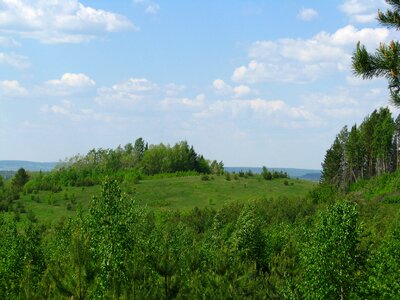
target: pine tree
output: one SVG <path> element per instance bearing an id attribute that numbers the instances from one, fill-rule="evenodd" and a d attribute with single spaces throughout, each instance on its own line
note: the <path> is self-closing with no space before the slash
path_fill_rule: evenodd
<path id="1" fill-rule="evenodd" d="M 357 181 L 362 175 L 363 149 L 360 144 L 360 133 L 356 125 L 354 125 L 351 130 L 346 144 L 345 146 L 346 150 L 346 159 L 348 162 L 348 170 L 350 174 L 351 181 Z"/>
<path id="2" fill-rule="evenodd" d="M 389 171 L 390 162 L 393 138 L 395 130 L 395 124 L 392 118 L 390 110 L 387 108 L 380 108 L 378 115 L 378 120 L 375 126 L 373 136 L 373 145 L 374 155 L 376 159 L 376 174 L 379 175 Z"/>
<path id="3" fill-rule="evenodd" d="M 360 126 L 360 142 L 361 146 L 364 150 L 364 159 L 363 163 L 364 167 L 363 174 L 364 172 L 364 178 L 369 178 L 374 176 L 376 160 L 374 156 L 374 146 L 373 142 L 374 132 L 376 125 L 378 121 L 378 114 L 375 109 L 372 114 L 364 119 L 363 123 Z"/>
<path id="4" fill-rule="evenodd" d="M 330 183 L 337 184 L 339 175 L 338 177 L 339 170 L 342 154 L 342 149 L 339 141 L 337 137 L 331 147 L 327 150 L 322 166 L 323 170 L 322 171 L 322 175 L 321 179 L 323 183 Z"/>
<path id="5" fill-rule="evenodd" d="M 373 53 L 368 53 L 364 45 L 358 43 L 352 57 L 352 65 L 354 74 L 363 78 L 364 79 L 371 79 L 375 77 L 384 77 L 388 80 L 390 93 L 392 102 L 397 106 L 400 106 L 400 56 L 400 43 L 396 41 L 391 41 L 389 45 L 381 43 L 379 48 Z M 378 10 L 378 21 L 383 25 L 390 28 L 400 29 L 400 0 L 385 0 L 393 8 L 384 13 Z"/>
<path id="6" fill-rule="evenodd" d="M 396 118 L 395 123 L 395 133 L 393 138 L 392 165 L 392 171 L 393 171 L 397 170 L 400 165 L 400 115 Z"/>

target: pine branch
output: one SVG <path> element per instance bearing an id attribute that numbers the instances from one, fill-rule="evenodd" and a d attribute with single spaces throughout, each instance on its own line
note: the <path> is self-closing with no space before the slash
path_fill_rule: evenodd
<path id="1" fill-rule="evenodd" d="M 381 11 L 378 11 L 378 17 L 377 19 L 380 24 L 389 28 L 394 28 L 399 31 L 400 27 L 400 17 L 399 10 L 392 11 L 388 10 L 387 9 L 386 13 L 382 13 Z"/>
<path id="2" fill-rule="evenodd" d="M 388 81 L 390 94 L 392 103 L 400 107 L 400 79 L 399 81 L 400 73 L 400 43 L 392 41 L 389 45 L 383 44 L 372 54 L 368 53 L 365 47 L 358 42 L 356 49 L 353 54 L 352 61 L 353 72 L 356 76 L 360 76 L 364 79 L 371 79 L 375 77 L 385 77 Z"/>
<path id="3" fill-rule="evenodd" d="M 398 0 L 386 0 L 386 3 L 390 5 L 395 9 L 393 10 L 399 11 L 400 9 L 400 1 Z"/>

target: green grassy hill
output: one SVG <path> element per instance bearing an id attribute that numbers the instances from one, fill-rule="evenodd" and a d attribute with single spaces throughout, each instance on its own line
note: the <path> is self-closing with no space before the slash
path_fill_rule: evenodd
<path id="1" fill-rule="evenodd" d="M 312 182 L 295 179 L 288 179 L 285 185 L 286 179 L 276 179 L 268 181 L 257 176 L 228 181 L 222 176 L 211 176 L 209 181 L 202 181 L 200 176 L 188 176 L 186 177 L 141 180 L 139 184 L 122 184 L 122 190 L 140 204 L 159 210 L 189 210 L 195 207 L 208 207 L 216 209 L 220 208 L 225 204 L 237 201 L 244 202 L 255 200 L 284 197 L 291 198 L 297 198 L 305 196 L 316 184 Z M 64 187 L 61 192 L 56 193 L 41 191 L 36 194 L 23 195 L 18 202 L 22 203 L 26 211 L 32 211 L 39 220 L 45 222 L 57 221 L 61 218 L 74 215 L 76 207 L 79 205 L 85 210 L 88 206 L 92 196 L 100 194 L 101 186 L 93 186 L 91 187 Z"/>

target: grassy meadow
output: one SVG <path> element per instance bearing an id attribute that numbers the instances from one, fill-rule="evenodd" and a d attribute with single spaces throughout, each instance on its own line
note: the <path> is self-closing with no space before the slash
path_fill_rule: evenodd
<path id="1" fill-rule="evenodd" d="M 185 176 L 187 177 L 158 178 L 142 180 L 137 184 L 129 184 L 125 182 L 121 185 L 122 191 L 135 200 L 138 204 L 143 205 L 159 210 L 189 210 L 195 207 L 203 208 L 208 206 L 209 208 L 218 209 L 224 205 L 233 202 L 247 202 L 255 200 L 284 197 L 291 198 L 297 198 L 305 196 L 317 183 L 295 179 L 283 179 L 265 180 L 258 176 L 228 180 L 223 176 L 210 176 L 208 181 L 201 180 L 201 176 Z M 64 187 L 61 192 L 56 193 L 41 191 L 35 194 L 24 195 L 16 202 L 22 202 L 27 212 L 31 210 L 40 222 L 51 223 L 59 220 L 63 217 L 73 216 L 78 205 L 85 211 L 94 195 L 98 195 L 102 189 L 99 185 L 89 187 Z"/>

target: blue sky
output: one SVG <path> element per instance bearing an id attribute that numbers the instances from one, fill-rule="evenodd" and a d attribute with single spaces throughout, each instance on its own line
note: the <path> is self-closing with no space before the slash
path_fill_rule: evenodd
<path id="1" fill-rule="evenodd" d="M 94 147 L 112 148 L 132 142 L 140 136 L 150 143 L 173 143 L 185 139 L 209 159 L 223 160 L 226 166 L 255 166 L 319 168 L 326 151 L 341 127 L 358 123 L 375 108 L 389 105 L 387 83 L 380 79 L 366 81 L 353 77 L 351 70 L 351 54 L 358 40 L 372 50 L 382 41 L 397 39 L 397 33 L 379 26 L 375 19 L 378 8 L 385 9 L 384 0 L 296 1 L 206 1 L 94 0 L 88 1 L 66 0 L 0 0 L 0 154 L 0 159 L 18 159 L 40 161 L 56 161 L 79 153 L 84 154 Z M 390 106 L 396 117 L 399 111 Z"/>

